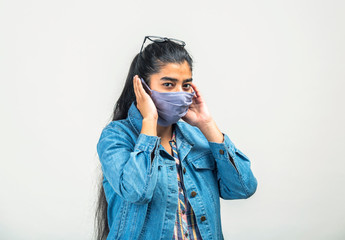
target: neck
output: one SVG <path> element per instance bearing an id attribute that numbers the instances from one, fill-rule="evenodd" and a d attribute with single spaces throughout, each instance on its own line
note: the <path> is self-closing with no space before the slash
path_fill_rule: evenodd
<path id="1" fill-rule="evenodd" d="M 162 139 L 166 139 L 170 140 L 172 136 L 172 125 L 167 126 L 167 127 L 162 126 L 157 124 L 157 136 L 161 137 Z"/>

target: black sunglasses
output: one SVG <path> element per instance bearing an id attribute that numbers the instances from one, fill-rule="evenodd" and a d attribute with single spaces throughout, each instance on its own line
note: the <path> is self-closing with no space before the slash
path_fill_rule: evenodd
<path id="1" fill-rule="evenodd" d="M 140 56 L 145 42 L 148 39 L 153 42 L 162 42 L 171 41 L 180 45 L 184 47 L 186 45 L 184 41 L 172 38 L 163 37 L 153 36 L 145 36 L 143 43 L 140 50 Z"/>

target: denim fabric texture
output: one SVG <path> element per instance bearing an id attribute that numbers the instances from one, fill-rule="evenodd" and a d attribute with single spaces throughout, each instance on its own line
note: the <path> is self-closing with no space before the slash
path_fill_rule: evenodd
<path id="1" fill-rule="evenodd" d="M 106 240 L 125 239 L 146 239 L 150 240 L 167 239 L 172 239 L 173 235 L 178 199 L 178 185 L 176 164 L 174 159 L 164 148 L 161 144 L 161 138 L 157 136 L 151 136 L 140 133 L 142 124 L 142 115 L 133 102 L 128 112 L 128 118 L 111 122 L 103 129 L 97 144 L 97 150 L 104 176 L 103 185 L 108 205 L 108 222 L 110 231 Z M 185 169 L 183 176 L 186 194 L 195 214 L 199 230 L 203 239 L 208 240 L 219 240 L 224 239 L 222 233 L 220 211 L 220 199 L 245 199 L 253 195 L 257 188 L 257 180 L 250 168 L 250 161 L 233 143 L 224 132 L 224 143 L 209 142 L 199 129 L 179 119 L 176 125 L 176 141 L 181 167 Z M 231 158 L 236 166 L 236 168 L 230 160 Z M 154 157 L 151 164 L 151 156 Z"/>

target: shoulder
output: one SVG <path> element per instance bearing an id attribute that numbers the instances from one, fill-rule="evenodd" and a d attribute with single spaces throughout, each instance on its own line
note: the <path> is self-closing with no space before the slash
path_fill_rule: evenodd
<path id="1" fill-rule="evenodd" d="M 101 134 L 116 133 L 120 133 L 129 132 L 133 131 L 130 122 L 129 123 L 128 119 L 122 119 L 120 120 L 116 120 L 112 121 L 106 125 L 103 129 Z"/>
<path id="2" fill-rule="evenodd" d="M 103 142 L 107 141 L 118 142 L 122 142 L 133 145 L 134 144 L 137 137 L 135 133 L 134 129 L 130 122 L 126 119 L 122 119 L 120 120 L 116 120 L 109 123 L 103 128 L 99 138 L 98 145 Z"/>

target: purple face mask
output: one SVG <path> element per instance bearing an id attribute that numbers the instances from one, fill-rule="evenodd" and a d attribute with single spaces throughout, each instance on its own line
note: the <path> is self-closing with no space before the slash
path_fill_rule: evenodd
<path id="1" fill-rule="evenodd" d="M 188 92 L 159 92 L 150 89 L 148 85 L 146 84 L 141 77 L 141 81 L 144 87 L 151 93 L 151 97 L 157 109 L 158 115 L 158 124 L 162 126 L 168 126 L 176 122 L 187 113 L 189 107 L 192 103 L 193 96 L 195 95 L 195 92 L 190 93 Z"/>

